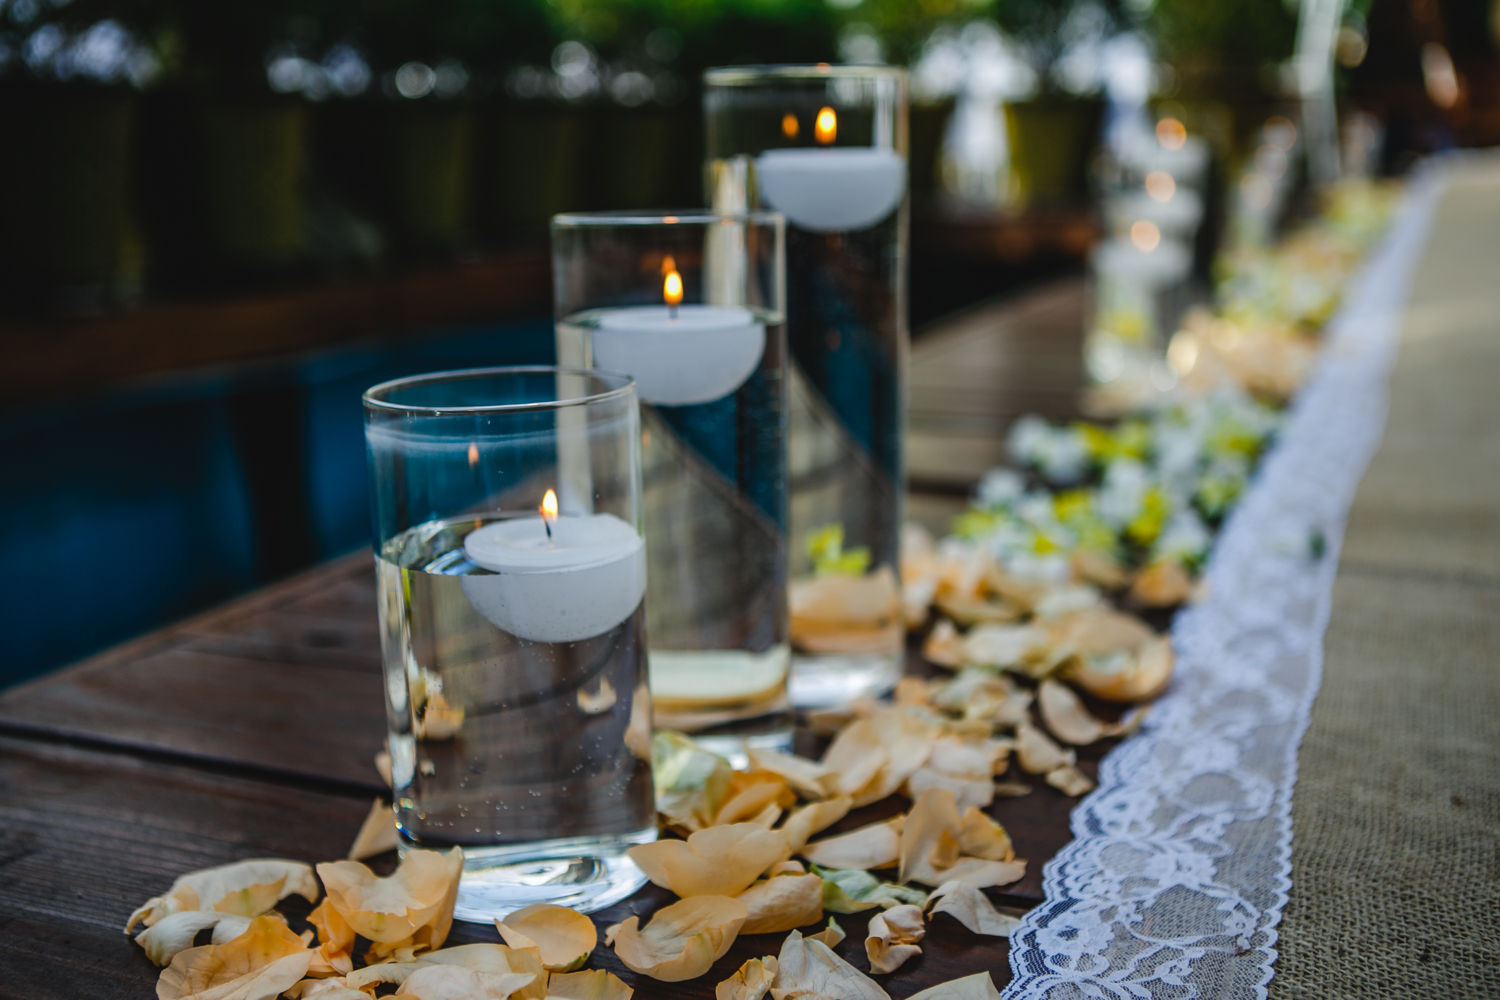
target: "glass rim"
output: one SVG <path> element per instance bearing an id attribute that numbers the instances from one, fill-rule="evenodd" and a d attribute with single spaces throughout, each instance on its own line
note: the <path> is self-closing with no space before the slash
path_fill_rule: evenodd
<path id="1" fill-rule="evenodd" d="M 550 220 L 550 228 L 706 226 L 728 224 L 780 227 L 784 226 L 784 217 L 779 211 L 753 210 L 741 212 L 719 212 L 712 209 L 699 207 L 688 209 L 611 210 L 603 211 L 572 211 L 557 213 Z"/>
<path id="2" fill-rule="evenodd" d="M 733 86 L 765 81 L 811 82 L 823 79 L 845 79 L 902 80 L 906 78 L 906 70 L 900 66 L 815 63 L 805 64 L 756 64 L 712 67 L 704 71 L 702 80 L 708 86 Z"/>
<path id="3" fill-rule="evenodd" d="M 478 414 L 533 413 L 587 405 L 634 396 L 635 380 L 629 374 L 603 369 L 553 365 L 518 365 L 445 370 L 401 377 L 376 384 L 362 393 L 362 402 L 367 412 L 414 416 L 460 416 Z M 440 383 L 473 379 L 540 374 L 584 376 L 604 382 L 609 388 L 565 399 L 543 400 L 521 403 L 426 405 L 394 402 L 381 396 L 403 389 Z"/>

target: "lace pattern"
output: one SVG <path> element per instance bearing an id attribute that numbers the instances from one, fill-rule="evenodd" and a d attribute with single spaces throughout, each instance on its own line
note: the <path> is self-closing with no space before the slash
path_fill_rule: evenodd
<path id="1" fill-rule="evenodd" d="M 1441 183 L 1437 170 L 1425 170 L 1414 180 L 1387 237 L 1359 275 L 1330 327 L 1320 366 L 1297 399 L 1254 485 L 1217 540 L 1207 571 L 1208 597 L 1178 616 L 1172 637 L 1180 659 L 1172 689 L 1153 708 L 1141 730 L 1103 760 L 1098 787 L 1072 813 L 1073 841 L 1044 868 L 1045 902 L 1030 912 L 1011 939 L 1012 978 L 1003 1000 L 1170 1000 L 1265 997 L 1276 953 L 1277 927 L 1290 885 L 1290 805 L 1299 745 L 1321 677 L 1322 646 L 1345 521 L 1358 483 L 1383 434 L 1388 377 L 1397 349 L 1401 310 Z"/>

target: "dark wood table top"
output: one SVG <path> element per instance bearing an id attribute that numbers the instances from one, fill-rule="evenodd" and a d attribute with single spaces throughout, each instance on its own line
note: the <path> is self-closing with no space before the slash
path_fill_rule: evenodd
<path id="1" fill-rule="evenodd" d="M 121 930 L 130 911 L 186 871 L 258 855 L 319 861 L 343 857 L 382 782 L 371 763 L 385 736 L 372 566 L 369 554 L 359 552 L 0 695 L 0 997 L 105 999 L 152 998 L 158 971 Z M 998 458 L 1005 428 L 1018 411 L 1070 414 L 1076 410 L 1082 295 L 1078 282 L 1068 281 L 958 317 L 921 337 L 912 354 L 910 453 L 913 485 L 909 516 L 939 529 L 963 503 L 963 491 Z M 995 898 L 1017 908 L 1040 901 L 1040 868 L 1069 838 L 1070 800 L 1034 778 L 1032 795 L 997 801 L 990 811 L 1011 832 L 1018 855 L 1029 860 L 1028 876 Z M 974 936 L 946 917 L 938 917 L 923 944 L 924 954 L 881 982 L 897 998 L 955 976 L 988 969 L 999 986 L 1010 978 L 1006 940 Z M 626 971 L 601 944 L 591 962 L 634 983 L 641 998 L 706 996 L 744 960 L 778 950 L 782 934 L 743 937 L 706 977 L 685 984 L 662 984 Z M 601 927 L 668 901 L 668 893 L 651 888 L 596 916 Z M 865 914 L 839 918 L 849 936 L 839 950 L 862 969 Z M 498 941 L 493 928 L 458 923 L 449 942 Z M 1083 770 L 1092 773 L 1105 746 L 1081 752 Z M 845 820 L 856 826 L 883 808 L 877 804 Z"/>

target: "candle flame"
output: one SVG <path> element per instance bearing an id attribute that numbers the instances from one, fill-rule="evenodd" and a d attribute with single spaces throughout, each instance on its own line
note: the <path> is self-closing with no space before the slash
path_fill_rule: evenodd
<path id="1" fill-rule="evenodd" d="M 1159 144 L 1167 149 L 1174 150 L 1180 149 L 1184 146 L 1187 134 L 1184 124 L 1176 118 L 1168 117 L 1159 120 L 1156 126 L 1156 134 Z"/>
<path id="2" fill-rule="evenodd" d="M 683 284 L 681 274 L 674 268 L 665 272 L 663 284 L 663 297 L 667 305 L 674 308 L 683 301 Z"/>
<path id="3" fill-rule="evenodd" d="M 830 107 L 825 106 L 817 113 L 814 129 L 815 137 L 818 143 L 826 145 L 832 143 L 836 137 L 837 127 L 837 117 L 835 111 Z"/>
<path id="4" fill-rule="evenodd" d="M 800 124 L 795 115 L 791 113 L 786 113 L 782 119 L 781 126 L 784 136 L 790 140 L 796 138 L 800 131 Z"/>
<path id="5" fill-rule="evenodd" d="M 550 527 L 558 519 L 558 501 L 554 490 L 548 489 L 545 493 L 539 508 L 541 514 L 550 535 Z"/>

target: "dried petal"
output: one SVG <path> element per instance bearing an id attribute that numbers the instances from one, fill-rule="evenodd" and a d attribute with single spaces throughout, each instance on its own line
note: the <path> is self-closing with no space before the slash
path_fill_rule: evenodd
<path id="1" fill-rule="evenodd" d="M 1090 655 L 1137 650 L 1156 635 L 1151 628 L 1137 618 L 1104 605 L 1057 618 L 1049 625 L 1052 641 L 1078 655 Z"/>
<path id="2" fill-rule="evenodd" d="M 866 871 L 825 869 L 815 866 L 814 871 L 824 880 L 823 905 L 825 910 L 837 913 L 854 913 L 880 906 L 887 907 L 909 903 L 920 904 L 926 902 L 927 894 L 918 889 L 883 881 Z"/>
<path id="3" fill-rule="evenodd" d="M 242 934 L 248 927 L 251 918 L 207 910 L 188 910 L 170 914 L 137 935 L 135 940 L 157 966 L 167 965 L 176 954 L 193 946 L 193 942 L 199 932 L 210 927 L 214 928 L 214 943 L 224 943 Z"/>
<path id="4" fill-rule="evenodd" d="M 633 916 L 607 930 L 606 939 L 614 948 L 616 956 L 631 970 L 665 982 L 676 982 L 701 976 L 730 948 L 748 915 L 748 908 L 739 900 L 717 895 L 702 895 L 681 900 L 656 912 L 644 928 L 638 928 L 639 917 Z"/>
<path id="5" fill-rule="evenodd" d="M 755 768 L 778 775 L 800 794 L 809 799 L 823 799 L 831 793 L 830 770 L 819 762 L 798 756 L 774 750 L 750 747 L 746 749 L 749 762 Z"/>
<path id="6" fill-rule="evenodd" d="M 446 948 L 424 954 L 417 959 L 416 967 L 427 965 L 447 965 L 456 966 L 493 976 L 511 975 L 518 978 L 510 980 L 513 996 L 519 1000 L 543 1000 L 547 991 L 548 976 L 542 965 L 539 953 L 535 948 L 518 948 L 492 943 L 477 943 Z"/>
<path id="7" fill-rule="evenodd" d="M 301 862 L 279 859 L 251 859 L 188 873 L 176 879 L 168 893 L 150 900 L 132 913 L 125 928 L 127 934 L 138 922 L 150 926 L 172 913 L 189 910 L 209 910 L 249 917 L 261 915 L 288 895 L 297 894 L 312 902 L 318 898 L 319 890 L 311 866 Z"/>
<path id="8" fill-rule="evenodd" d="M 1048 772 L 1045 777 L 1048 784 L 1070 796 L 1077 797 L 1082 795 L 1093 789 L 1095 782 L 1073 765 L 1064 765 Z"/>
<path id="9" fill-rule="evenodd" d="M 834 948 L 844 940 L 846 936 L 844 931 L 834 918 L 830 917 L 824 930 L 805 936 L 808 941 L 818 941 L 830 948 Z"/>
<path id="10" fill-rule="evenodd" d="M 419 949 L 437 948 L 446 938 L 450 926 L 463 860 L 462 851 L 457 847 L 446 853 L 416 849 L 408 853 L 391 877 L 380 878 L 364 865 L 355 861 L 328 862 L 316 866 L 332 906 L 356 933 L 378 944 L 393 945 L 410 940 Z"/>
<path id="11" fill-rule="evenodd" d="M 392 807 L 376 798 L 346 856 L 350 860 L 360 860 L 396 849 L 400 845 Z"/>
<path id="12" fill-rule="evenodd" d="M 1044 774 L 1060 767 L 1076 764 L 1076 753 L 1071 749 L 1065 751 L 1034 726 L 1024 722 L 1016 728 L 1017 741 L 1016 746 L 1017 758 L 1023 770 L 1032 774 Z"/>
<path id="13" fill-rule="evenodd" d="M 211 944 L 179 952 L 160 976 L 157 986 L 158 1000 L 268 1000 L 277 996 L 303 978 L 313 957 L 299 936 L 291 931 L 279 916 L 267 915 L 253 919 L 244 933 L 223 944 Z"/>
<path id="14" fill-rule="evenodd" d="M 1067 677 L 1093 696 L 1115 702 L 1130 703 L 1153 697 L 1166 687 L 1172 675 L 1175 659 L 1168 637 L 1157 637 L 1146 642 L 1133 652 L 1121 652 L 1114 655 L 1083 656 L 1075 659 L 1067 671 Z"/>
<path id="15" fill-rule="evenodd" d="M 1168 558 L 1155 561 L 1139 572 L 1131 583 L 1130 596 L 1137 604 L 1147 607 L 1171 607 L 1190 600 L 1194 592 L 1194 579 L 1179 560 Z"/>
<path id="16" fill-rule="evenodd" d="M 776 805 L 779 811 L 793 804 L 797 800 L 784 779 L 773 772 L 756 770 L 747 772 L 738 771 L 733 774 L 726 790 L 726 798 L 713 818 L 713 825 L 726 825 L 750 819 L 764 812 L 769 805 Z"/>
<path id="17" fill-rule="evenodd" d="M 982 972 L 936 985 L 913 995 L 909 1000 L 999 1000 L 1000 996 L 988 972 Z"/>
<path id="18" fill-rule="evenodd" d="M 309 970 L 313 975 L 348 974 L 353 969 L 352 950 L 355 939 L 355 932 L 326 898 L 310 912 L 307 919 L 317 932 L 318 944 L 313 962 Z"/>
<path id="19" fill-rule="evenodd" d="M 1032 787 L 1021 782 L 1011 781 L 995 782 L 994 790 L 997 797 L 1010 798 L 1024 797 L 1032 793 Z"/>
<path id="20" fill-rule="evenodd" d="M 771 955 L 766 957 L 747 960 L 732 977 L 717 984 L 715 988 L 715 1000 L 761 1000 L 769 992 L 777 970 L 777 959 Z"/>
<path id="21" fill-rule="evenodd" d="M 294 1000 L 370 1000 L 370 995 L 349 985 L 340 978 L 308 978 L 300 981 L 288 989 L 283 995 Z"/>
<path id="22" fill-rule="evenodd" d="M 1046 630 L 1034 626 L 992 624 L 974 628 L 964 639 L 964 660 L 967 664 L 995 668 L 1018 668 L 1044 654 L 1051 638 Z"/>
<path id="23" fill-rule="evenodd" d="M 803 938 L 799 932 L 793 931 L 784 942 L 778 957 L 778 966 L 771 990 L 773 1000 L 784 1000 L 794 994 L 810 993 L 833 1000 L 889 1000 L 888 996 L 879 985 L 839 957 L 821 942 Z"/>
<path id="24" fill-rule="evenodd" d="M 943 836 L 955 837 L 960 827 L 960 816 L 955 799 L 951 792 L 941 789 L 931 789 L 920 794 L 915 800 L 901 831 L 898 855 L 898 880 L 904 883 L 910 881 L 918 871 L 931 871 L 933 852 L 940 851 Z M 944 880 L 939 878 L 927 884 L 936 885 Z"/>
<path id="25" fill-rule="evenodd" d="M 748 916 L 740 931 L 745 934 L 784 932 L 819 921 L 823 914 L 823 881 L 817 874 L 788 874 L 773 877 L 757 882 L 737 897 L 748 908 Z"/>
<path id="26" fill-rule="evenodd" d="M 1092 715 L 1083 704 L 1080 698 L 1067 686 L 1047 678 L 1039 685 L 1038 702 L 1043 722 L 1053 735 L 1065 742 L 1077 745 L 1087 745 L 1101 739 L 1107 731 L 1106 724 Z"/>
<path id="27" fill-rule="evenodd" d="M 746 889 L 771 865 L 788 857 L 790 853 L 785 837 L 778 831 L 768 830 L 754 823 L 742 823 L 710 828 L 693 833 L 685 840 L 662 840 L 629 848 L 627 854 L 652 882 L 685 898 L 695 896 L 734 896 Z"/>
<path id="28" fill-rule="evenodd" d="M 1011 839 L 1003 826 L 979 809 L 970 807 L 962 814 L 958 836 L 961 855 L 997 861 L 1009 861 L 1015 858 Z"/>
<path id="29" fill-rule="evenodd" d="M 733 772 L 727 760 L 703 748 L 682 734 L 669 731 L 657 731 L 651 742 L 656 806 L 669 825 L 690 831 L 708 827 L 724 801 Z"/>
<path id="30" fill-rule="evenodd" d="M 965 641 L 953 623 L 946 619 L 940 619 L 933 627 L 924 643 L 922 653 L 926 659 L 936 665 L 954 668 L 961 666 L 965 662 L 966 648 Z"/>
<path id="31" fill-rule="evenodd" d="M 581 966 L 587 961 L 597 942 L 597 929 L 589 918 L 567 907 L 541 903 L 522 908 L 495 922 L 497 929 L 507 945 L 517 949 L 536 948 L 545 969 L 551 972 L 566 972 Z"/>
<path id="32" fill-rule="evenodd" d="M 848 832 L 807 844 L 800 851 L 801 855 L 814 863 L 828 868 L 847 869 L 875 869 L 889 867 L 897 863 L 899 856 L 900 834 L 904 817 L 898 816 L 889 820 L 864 826 Z"/>
<path id="33" fill-rule="evenodd" d="M 864 946 L 873 973 L 881 974 L 893 972 L 907 960 L 922 953 L 917 944 L 926 933 L 920 906 L 907 904 L 891 908 L 871 917 Z"/>
<path id="34" fill-rule="evenodd" d="M 930 910 L 931 914 L 946 913 L 955 918 L 973 933 L 990 936 L 1008 937 L 1020 923 L 1020 918 L 1000 913 L 981 890 L 965 883 L 955 880 L 943 884 L 934 891 L 930 899 Z"/>
<path id="35" fill-rule="evenodd" d="M 634 989 L 612 973 L 600 970 L 586 970 L 569 973 L 551 973 L 547 983 L 547 996 L 553 1000 L 630 1000 Z"/>
<path id="36" fill-rule="evenodd" d="M 511 973 L 496 974 L 481 972 L 459 966 L 441 965 L 425 965 L 411 973 L 396 991 L 394 996 L 411 997 L 417 1000 L 505 1000 L 518 988 L 530 982 L 527 976 Z"/>
<path id="37" fill-rule="evenodd" d="M 848 797 L 840 796 L 821 802 L 812 803 L 790 813 L 779 829 L 785 838 L 789 848 L 795 853 L 802 850 L 810 837 L 842 819 L 848 813 L 852 803 Z"/>
<path id="38" fill-rule="evenodd" d="M 908 795 L 914 799 L 930 789 L 943 789 L 952 794 L 959 805 L 963 807 L 975 806 L 982 807 L 988 806 L 993 800 L 994 792 L 991 778 L 987 776 L 982 778 L 954 776 L 925 766 L 912 774 L 907 780 L 906 789 Z"/>

